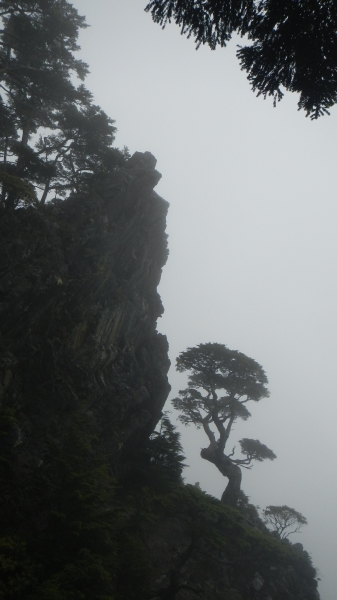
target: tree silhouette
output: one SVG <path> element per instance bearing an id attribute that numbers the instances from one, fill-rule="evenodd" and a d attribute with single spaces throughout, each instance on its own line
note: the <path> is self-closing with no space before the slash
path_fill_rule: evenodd
<path id="1" fill-rule="evenodd" d="M 176 367 L 179 372 L 189 371 L 188 388 L 179 392 L 179 396 L 172 401 L 174 407 L 182 413 L 179 419 L 185 425 L 193 424 L 198 428 L 203 428 L 209 440 L 209 447 L 201 449 L 201 457 L 215 465 L 224 477 L 228 477 L 228 484 L 222 496 L 222 501 L 235 507 L 239 497 L 242 475 L 240 467 L 249 468 L 253 460 L 260 461 L 267 459 L 273 460 L 277 457 L 272 451 L 258 440 L 244 438 L 239 441 L 244 458 L 234 458 L 235 448 L 228 454 L 224 453 L 234 423 L 239 419 L 247 420 L 251 416 L 246 406 L 249 401 L 257 402 L 270 394 L 266 388 L 267 378 L 261 366 L 254 360 L 237 351 L 229 350 L 225 345 L 216 343 L 206 343 L 182 352 L 177 359 Z M 224 390 L 224 395 L 219 396 L 218 390 Z"/>
<path id="2" fill-rule="evenodd" d="M 111 147 L 116 129 L 113 121 L 97 106 L 92 104 L 92 95 L 82 83 L 88 71 L 88 66 L 82 61 L 75 58 L 74 54 L 79 48 L 77 44 L 79 29 L 86 27 L 85 20 L 67 0 L 0 0 L 0 208 L 13 209 L 20 205 L 39 201 L 43 204 L 52 195 L 64 196 L 70 193 L 86 191 L 88 185 L 123 162 L 123 154 Z"/>
<path id="3" fill-rule="evenodd" d="M 299 532 L 302 526 L 307 524 L 307 519 L 300 513 L 294 509 L 286 505 L 280 506 L 269 505 L 262 511 L 266 524 L 271 526 L 276 533 L 283 539 L 286 539 L 291 534 Z M 295 528 L 291 531 L 286 530 L 291 528 Z"/>
<path id="4" fill-rule="evenodd" d="M 337 3 L 333 0 L 258 0 L 151 0 L 144 9 L 151 13 L 154 21 L 164 27 L 173 20 L 181 29 L 181 33 L 194 38 L 198 47 L 202 44 L 208 44 L 213 51 L 217 46 L 225 46 L 235 32 L 242 36 L 248 36 L 249 44 L 239 48 L 237 54 L 242 68 L 246 71 L 253 90 L 260 95 L 274 97 L 274 104 L 283 97 L 282 88 L 300 94 L 298 107 L 305 110 L 307 115 L 314 119 L 328 112 L 329 108 L 337 102 Z"/>

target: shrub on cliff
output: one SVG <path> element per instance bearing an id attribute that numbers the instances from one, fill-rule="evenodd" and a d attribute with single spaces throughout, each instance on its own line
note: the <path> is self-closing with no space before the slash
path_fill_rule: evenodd
<path id="1" fill-rule="evenodd" d="M 150 437 L 144 442 L 134 451 L 129 453 L 125 460 L 124 469 L 125 473 L 124 478 L 127 486 L 140 485 L 149 485 L 161 488 L 165 488 L 172 483 L 178 483 L 182 481 L 182 473 L 185 466 L 184 463 L 185 458 L 180 440 L 181 435 L 170 421 L 166 412 L 164 414 L 159 424 L 159 430 L 152 433 Z"/>

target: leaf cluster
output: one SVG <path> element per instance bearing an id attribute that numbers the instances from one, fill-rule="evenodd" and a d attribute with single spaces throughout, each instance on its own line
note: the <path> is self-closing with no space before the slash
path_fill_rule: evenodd
<path id="1" fill-rule="evenodd" d="M 250 43 L 238 49 L 237 54 L 242 69 L 246 71 L 253 90 L 259 95 L 274 97 L 274 104 L 283 97 L 283 89 L 300 94 L 298 108 L 304 110 L 311 119 L 315 119 L 327 113 L 337 100 L 337 6 L 335 0 L 282 0 L 204 0 L 151 0 L 144 9 L 150 12 L 154 21 L 164 27 L 173 20 L 181 29 L 181 33 L 194 38 L 198 47 L 202 44 L 208 44 L 213 51 L 217 46 L 225 46 L 235 32 L 242 36 L 247 36 Z"/>
<path id="2" fill-rule="evenodd" d="M 172 401 L 174 407 L 184 414 L 179 419 L 185 424 L 194 423 L 198 428 L 202 425 L 205 417 L 204 412 L 214 421 L 218 417 L 223 424 L 230 419 L 240 418 L 246 421 L 251 414 L 244 404 L 249 401 L 256 401 L 269 396 L 269 392 L 265 385 L 267 381 L 267 377 L 261 366 L 254 360 L 239 352 L 228 349 L 224 344 L 212 343 L 206 343 L 188 349 L 177 357 L 176 367 L 179 372 L 190 371 L 187 388 L 179 392 L 180 396 Z M 224 390 L 226 395 L 219 397 L 218 390 Z"/>
<path id="3" fill-rule="evenodd" d="M 277 457 L 276 456 L 273 451 L 263 444 L 258 440 L 244 438 L 239 441 L 240 445 L 242 454 L 246 455 L 249 463 L 253 460 L 260 462 L 266 459 L 273 460 Z"/>

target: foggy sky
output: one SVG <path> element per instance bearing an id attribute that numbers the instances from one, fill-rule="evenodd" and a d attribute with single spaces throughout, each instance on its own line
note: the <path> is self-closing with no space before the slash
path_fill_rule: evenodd
<path id="1" fill-rule="evenodd" d="M 143 10 L 147 0 L 76 0 L 73 4 L 92 26 L 80 35 L 81 58 L 90 64 L 91 73 L 86 82 L 96 101 L 117 123 L 116 146 L 127 145 L 131 152 L 150 150 L 158 159 L 157 168 L 164 176 L 155 190 L 170 202 L 168 225 L 170 255 L 159 289 L 166 312 L 157 327 L 168 336 L 171 360 L 188 347 L 209 341 L 223 343 L 257 360 L 268 374 L 271 397 L 249 408 L 253 418 L 236 424 L 231 447 L 243 436 L 261 440 L 277 454 L 277 461 L 256 464 L 251 471 L 243 471 L 243 489 L 255 505 L 286 504 L 305 514 L 309 523 L 301 535 L 292 535 L 291 540 L 303 542 L 322 578 L 320 590 L 322 600 L 335 600 L 337 543 L 335 426 L 337 414 L 336 260 L 337 242 L 336 152 L 337 110 L 313 123 L 297 110 L 297 97 L 288 93 L 277 107 L 253 94 L 235 56 L 236 39 L 228 48 L 211 52 L 207 47 L 195 51 L 193 41 L 181 36 L 175 24 L 162 31 Z M 189 466 L 185 473 L 187 483 L 199 481 L 203 489 L 219 498 L 227 482 L 214 466 L 199 458 L 200 447 L 208 445 L 204 435 L 191 427 L 180 429 Z M 187 381 L 172 368 L 170 376 L 173 398 Z"/>

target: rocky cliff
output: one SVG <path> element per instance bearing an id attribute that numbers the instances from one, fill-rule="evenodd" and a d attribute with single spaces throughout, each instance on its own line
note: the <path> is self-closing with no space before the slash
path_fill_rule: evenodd
<path id="1" fill-rule="evenodd" d="M 167 372 L 169 367 L 166 338 L 156 332 L 156 320 L 164 312 L 157 290 L 162 268 L 167 258 L 165 221 L 168 204 L 152 190 L 162 176 L 155 170 L 156 159 L 149 153 L 137 153 L 99 190 L 85 198 L 75 198 L 49 206 L 44 210 L 20 209 L 3 217 L 0 223 L 1 281 L 0 345 L 1 395 L 3 405 L 20 412 L 20 426 L 16 431 L 15 448 L 22 470 L 29 470 L 44 462 L 48 439 L 60 440 L 69 414 L 78 406 L 95 421 L 98 435 L 116 464 L 123 447 L 153 432 L 169 390 Z"/>
<path id="2" fill-rule="evenodd" d="M 167 339 L 156 332 L 156 322 L 163 310 L 156 288 L 167 257 L 165 222 L 168 204 L 152 190 L 160 178 L 153 155 L 137 153 L 88 195 L 51 203 L 45 207 L 20 209 L 3 214 L 0 221 L 0 403 L 0 525 L 0 598 L 6 600 L 156 600 L 250 600 L 317 600 L 315 572 L 305 551 L 280 542 L 264 531 L 248 510 L 234 511 L 195 488 L 181 484 L 176 437 L 171 433 L 149 437 L 161 416 L 169 390 L 167 372 L 169 367 Z"/>

